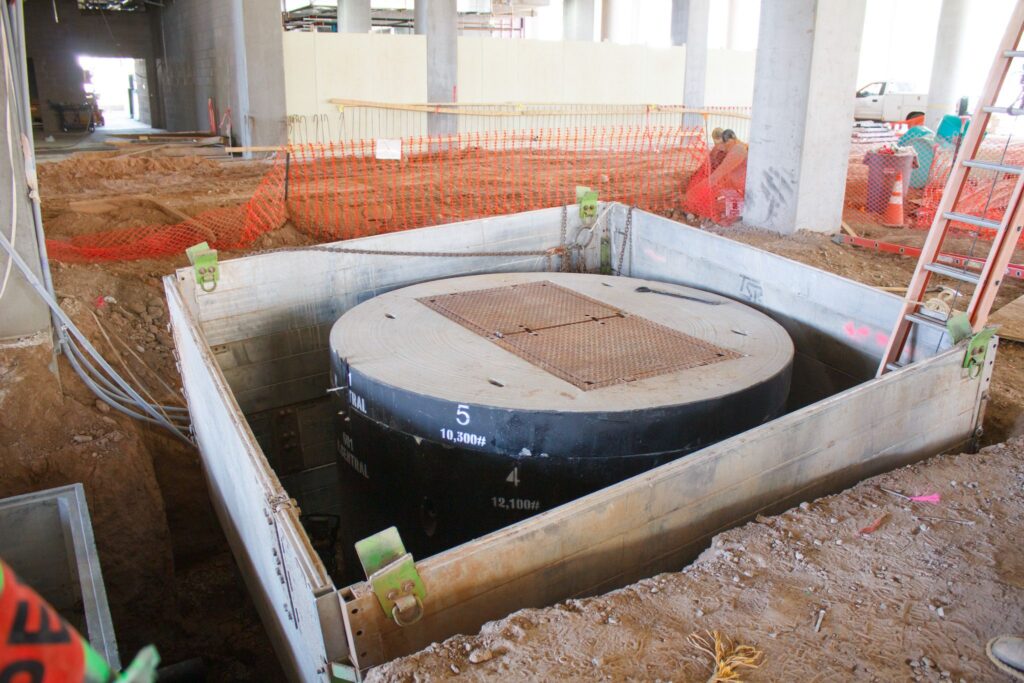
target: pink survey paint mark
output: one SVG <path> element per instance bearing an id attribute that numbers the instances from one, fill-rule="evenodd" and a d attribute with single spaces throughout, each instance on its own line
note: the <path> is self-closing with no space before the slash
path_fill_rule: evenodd
<path id="1" fill-rule="evenodd" d="M 875 337 L 875 343 L 880 347 L 887 347 L 889 340 L 889 335 L 882 332 L 876 332 Z"/>
<path id="2" fill-rule="evenodd" d="M 935 504 L 940 503 L 940 494 L 936 493 L 933 493 L 916 496 L 910 496 L 909 500 L 920 502 Z"/>
<path id="3" fill-rule="evenodd" d="M 664 255 L 660 254 L 649 248 L 644 248 L 643 251 L 644 255 L 654 261 L 661 263 L 667 262 L 667 259 Z"/>
<path id="4" fill-rule="evenodd" d="M 843 327 L 843 331 L 846 336 L 853 339 L 865 339 L 871 335 L 871 331 L 869 327 L 865 326 L 857 326 L 854 321 L 847 321 Z"/>

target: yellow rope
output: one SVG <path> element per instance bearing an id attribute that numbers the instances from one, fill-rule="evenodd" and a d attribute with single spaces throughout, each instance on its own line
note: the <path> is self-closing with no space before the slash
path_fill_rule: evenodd
<path id="1" fill-rule="evenodd" d="M 712 659 L 713 671 L 707 683 L 742 682 L 741 675 L 741 669 L 747 668 L 751 669 L 758 668 L 763 662 L 763 653 L 750 645 L 735 645 L 728 637 L 721 634 L 717 631 L 711 632 L 706 631 L 707 637 L 695 633 L 690 635 L 688 639 L 691 644 L 706 654 Z"/>

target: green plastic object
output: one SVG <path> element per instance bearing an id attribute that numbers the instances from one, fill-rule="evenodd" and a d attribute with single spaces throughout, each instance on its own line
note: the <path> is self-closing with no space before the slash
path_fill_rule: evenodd
<path id="1" fill-rule="evenodd" d="M 950 141 L 966 132 L 966 128 L 959 116 L 948 114 L 943 116 L 936 132 L 936 137 Z"/>
<path id="2" fill-rule="evenodd" d="M 207 242 L 202 242 L 186 249 L 186 254 L 194 269 L 196 282 L 203 291 L 212 292 L 216 287 L 219 280 L 219 267 L 216 249 L 210 248 Z"/>
<path id="3" fill-rule="evenodd" d="M 990 326 L 985 328 L 973 336 L 968 344 L 963 363 L 963 368 L 967 369 L 969 375 L 972 379 L 979 376 L 983 368 L 990 342 L 998 329 L 994 326 Z"/>
<path id="4" fill-rule="evenodd" d="M 933 136 L 934 132 L 925 126 L 921 125 L 912 127 L 900 137 L 897 143 L 900 146 L 905 146 L 909 140 L 921 137 Z"/>
<path id="5" fill-rule="evenodd" d="M 579 214 L 581 219 L 585 221 L 595 219 L 597 215 L 598 207 L 598 195 L 596 191 L 584 186 L 576 186 L 576 200 L 579 205 Z"/>
<path id="6" fill-rule="evenodd" d="M 112 671 L 110 665 L 74 627 L 69 623 L 37 592 L 0 559 L 0 639 L 3 643 L 0 649 L 0 681 L 67 681 L 71 683 L 155 683 L 160 657 L 155 647 L 151 645 L 145 646 L 127 668 L 119 673 Z"/>
<path id="7" fill-rule="evenodd" d="M 949 318 L 946 322 L 947 329 L 955 345 L 960 342 L 973 336 L 974 334 L 972 326 L 966 314 L 967 313 L 957 313 Z"/>
<path id="8" fill-rule="evenodd" d="M 423 600 L 426 596 L 425 586 L 416 568 L 412 555 L 407 553 L 396 527 L 392 527 L 355 543 L 355 549 L 368 581 L 384 612 L 400 626 L 406 626 L 419 620 L 423 612 Z"/>
<path id="9" fill-rule="evenodd" d="M 936 145 L 934 134 L 922 125 L 911 129 L 899 140 L 898 145 L 902 147 L 908 147 L 913 148 L 917 155 L 918 165 L 911 172 L 909 180 L 910 187 L 914 189 L 920 189 L 926 186 L 930 176 Z"/>

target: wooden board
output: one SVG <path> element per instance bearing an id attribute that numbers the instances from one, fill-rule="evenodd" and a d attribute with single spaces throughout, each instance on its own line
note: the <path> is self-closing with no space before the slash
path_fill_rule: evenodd
<path id="1" fill-rule="evenodd" d="M 1003 339 L 1024 343 L 1024 296 L 1021 296 L 992 314 L 989 319 L 989 324 L 999 326 L 998 335 Z"/>

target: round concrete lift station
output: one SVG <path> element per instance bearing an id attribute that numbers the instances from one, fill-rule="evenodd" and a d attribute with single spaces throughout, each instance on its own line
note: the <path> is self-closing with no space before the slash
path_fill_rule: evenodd
<path id="1" fill-rule="evenodd" d="M 423 283 L 383 294 L 354 307 L 338 320 L 331 331 L 332 375 L 338 406 L 337 452 L 346 525 L 357 538 L 396 524 L 408 548 L 422 558 L 642 472 L 773 419 L 783 411 L 790 383 L 794 346 L 783 328 L 764 314 L 731 299 L 687 287 L 629 278 L 567 273 L 505 273 L 454 278 Z"/>

